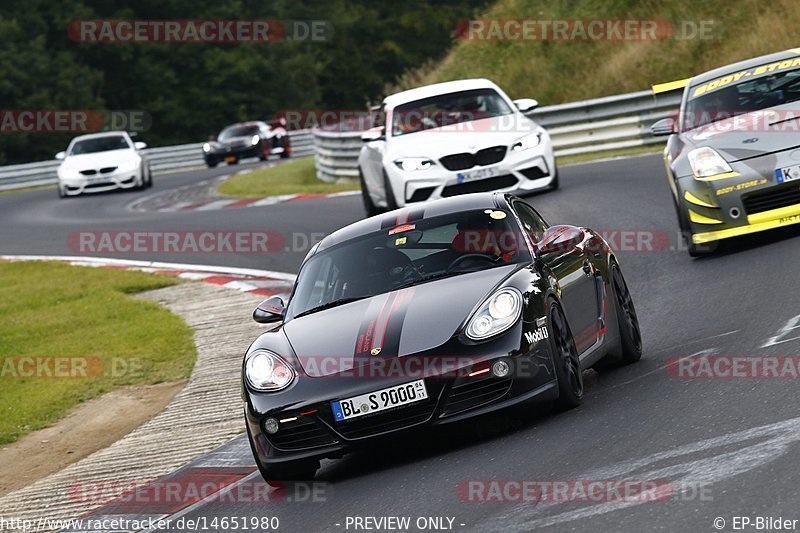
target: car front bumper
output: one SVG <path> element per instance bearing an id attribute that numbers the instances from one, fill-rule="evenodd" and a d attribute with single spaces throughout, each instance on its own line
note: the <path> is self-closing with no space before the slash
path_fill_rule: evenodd
<path id="1" fill-rule="evenodd" d="M 694 244 L 704 244 L 800 223 L 800 181 L 779 182 L 774 172 L 774 167 L 782 165 L 782 153 L 769 155 L 731 164 L 732 172 L 700 179 L 691 176 L 679 178 L 677 190 L 680 205 L 691 233 L 691 239 Z M 788 161 L 784 164 L 797 164 L 797 161 Z"/>
<path id="2" fill-rule="evenodd" d="M 552 146 L 547 138 L 543 136 L 543 141 L 539 146 L 520 152 L 508 151 L 503 160 L 495 164 L 456 171 L 449 171 L 439 162 L 424 171 L 404 171 L 392 162 L 385 162 L 384 166 L 398 206 L 475 192 L 498 191 L 524 194 L 549 188 L 555 179 L 556 168 Z M 465 179 L 461 176 L 478 170 L 485 170 L 495 174 L 487 178 L 471 180 Z"/>
<path id="3" fill-rule="evenodd" d="M 450 362 L 445 374 L 430 373 L 424 376 L 342 377 L 335 375 L 319 378 L 302 377 L 287 391 L 270 395 L 247 391 L 245 415 L 251 442 L 261 464 L 278 463 L 313 458 L 338 457 L 380 439 L 426 427 L 446 424 L 478 416 L 525 402 L 554 400 L 558 395 L 548 343 L 540 343 L 527 354 L 514 356 L 501 348 L 493 356 L 477 355 L 487 345 L 478 345 L 473 356 L 463 357 L 463 363 Z M 348 398 L 417 380 L 424 379 L 429 398 L 425 400 L 341 422 L 335 421 L 330 403 L 334 400 Z M 497 378 L 489 370 L 470 376 L 472 372 L 489 368 L 494 361 L 501 358 L 511 362 L 512 369 L 507 377 Z M 267 434 L 263 426 L 266 419 L 272 417 L 280 421 L 279 430 L 273 435 Z"/>
<path id="4" fill-rule="evenodd" d="M 135 187 L 140 177 L 141 167 L 130 171 L 115 171 L 111 173 L 99 173 L 90 176 L 86 176 L 81 174 L 77 177 L 66 178 L 59 176 L 59 186 L 65 195 L 72 196 L 90 192 L 101 192 L 110 191 L 118 189 L 130 189 Z"/>

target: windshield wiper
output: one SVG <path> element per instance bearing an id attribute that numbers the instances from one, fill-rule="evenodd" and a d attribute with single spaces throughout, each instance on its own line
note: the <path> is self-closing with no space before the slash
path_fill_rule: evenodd
<path id="1" fill-rule="evenodd" d="M 310 314 L 328 309 L 339 306 L 366 298 L 368 296 L 361 296 L 357 297 L 351 297 L 334 300 L 330 302 L 317 306 L 302 312 L 294 316 L 294 318 L 298 318 Z"/>

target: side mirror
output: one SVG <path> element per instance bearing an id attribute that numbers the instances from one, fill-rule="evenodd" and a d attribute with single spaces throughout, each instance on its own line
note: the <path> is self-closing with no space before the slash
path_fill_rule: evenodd
<path id="1" fill-rule="evenodd" d="M 551 226 L 546 230 L 541 240 L 537 245 L 540 254 L 544 255 L 557 253 L 561 254 L 570 252 L 583 242 L 586 236 L 585 232 L 580 228 L 568 225 Z"/>
<path id="2" fill-rule="evenodd" d="M 266 324 L 277 322 L 283 320 L 285 312 L 285 308 L 283 300 L 279 297 L 275 296 L 261 302 L 256 308 L 253 313 L 253 320 L 259 323 Z"/>
<path id="3" fill-rule="evenodd" d="M 523 113 L 531 111 L 539 106 L 539 104 L 537 100 L 529 98 L 525 98 L 519 99 L 513 101 L 516 107 Z"/>
<path id="4" fill-rule="evenodd" d="M 147 146 L 148 145 L 144 142 L 138 141 L 134 143 L 134 145 L 137 150 L 141 150 L 146 148 Z"/>
<path id="5" fill-rule="evenodd" d="M 55 159 L 60 160 L 61 160 L 65 159 L 66 155 L 66 152 L 64 151 L 60 151 L 55 155 Z"/>
<path id="6" fill-rule="evenodd" d="M 663 136 L 670 135 L 676 132 L 676 126 L 674 118 L 664 118 L 654 123 L 651 127 L 651 135 L 656 136 Z"/>
<path id="7" fill-rule="evenodd" d="M 380 126 L 371 128 L 362 133 L 361 137 L 362 141 L 367 142 L 371 142 L 385 139 L 385 131 L 384 127 Z"/>

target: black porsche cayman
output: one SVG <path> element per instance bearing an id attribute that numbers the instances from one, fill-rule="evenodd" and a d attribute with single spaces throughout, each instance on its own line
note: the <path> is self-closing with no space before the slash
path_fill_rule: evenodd
<path id="1" fill-rule="evenodd" d="M 529 204 L 511 195 L 485 193 L 448 198 L 362 220 L 327 236 L 311 250 L 303 263 L 287 305 L 277 296 L 264 301 L 254 312 L 256 322 L 280 324 L 254 341 L 244 358 L 242 382 L 249 439 L 258 467 L 267 481 L 307 479 L 315 474 L 321 458 L 335 458 L 386 435 L 396 437 L 414 427 L 449 423 L 528 401 L 554 403 L 563 410 L 578 405 L 584 396 L 582 369 L 607 367 L 634 362 L 641 358 L 641 337 L 632 299 L 613 252 L 599 235 L 588 229 L 569 226 L 549 226 Z"/>

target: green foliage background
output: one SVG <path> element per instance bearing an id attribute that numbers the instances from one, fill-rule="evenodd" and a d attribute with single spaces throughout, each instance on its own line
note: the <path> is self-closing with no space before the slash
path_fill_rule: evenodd
<path id="1" fill-rule="evenodd" d="M 278 111 L 288 109 L 363 109 L 368 101 L 379 98 L 385 85 L 392 82 L 406 70 L 443 55 L 451 45 L 457 23 L 489 3 L 485 0 L 405 0 L 401 3 L 366 0 L 162 0 L 4 0 L 0 6 L 0 108 L 5 109 L 61 109 L 140 110 L 150 114 L 153 126 L 140 137 L 152 146 L 200 141 L 232 121 L 270 118 Z M 333 28 L 333 38 L 325 43 L 301 42 L 221 44 L 191 43 L 76 43 L 68 38 L 69 23 L 84 19 L 260 19 L 327 20 Z M 65 147 L 72 135 L 47 133 L 31 134 L 8 133 L 0 135 L 0 164 L 49 159 Z"/>

